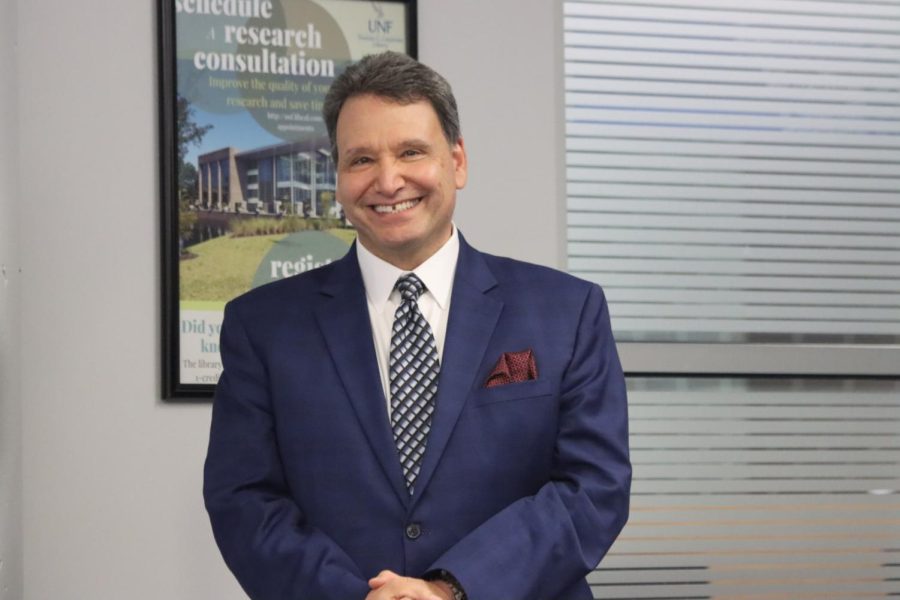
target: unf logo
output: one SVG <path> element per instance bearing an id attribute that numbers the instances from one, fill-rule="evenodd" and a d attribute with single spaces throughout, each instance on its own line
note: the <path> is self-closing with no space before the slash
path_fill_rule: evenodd
<path id="1" fill-rule="evenodd" d="M 393 25 L 393 21 L 389 20 L 371 19 L 368 22 L 368 26 L 370 33 L 390 33 Z"/>

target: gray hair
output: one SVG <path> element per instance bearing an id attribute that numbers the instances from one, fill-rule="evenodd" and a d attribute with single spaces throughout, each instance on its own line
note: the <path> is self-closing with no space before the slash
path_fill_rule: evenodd
<path id="1" fill-rule="evenodd" d="M 450 84 L 433 69 L 402 53 L 388 51 L 378 54 L 366 56 L 360 61 L 347 67 L 333 82 L 325 98 L 322 112 L 331 145 L 332 158 L 337 162 L 336 128 L 339 115 L 344 103 L 352 97 L 369 94 L 403 104 L 427 100 L 432 106 L 436 113 L 445 137 L 451 146 L 457 143 L 461 135 L 457 105 Z"/>

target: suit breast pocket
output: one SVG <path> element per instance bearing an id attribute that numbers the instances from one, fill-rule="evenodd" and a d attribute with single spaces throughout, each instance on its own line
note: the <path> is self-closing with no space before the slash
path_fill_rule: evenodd
<path id="1" fill-rule="evenodd" d="M 552 380 L 539 379 L 531 381 L 519 382 L 496 386 L 491 388 L 482 388 L 476 391 L 472 398 L 472 405 L 477 406 L 491 405 L 502 402 L 507 402 L 537 398 L 544 396 L 552 396 L 555 392 Z"/>

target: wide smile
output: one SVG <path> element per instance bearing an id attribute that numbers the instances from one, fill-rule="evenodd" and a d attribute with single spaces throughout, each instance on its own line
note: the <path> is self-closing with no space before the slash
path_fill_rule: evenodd
<path id="1" fill-rule="evenodd" d="M 411 209 L 421 203 L 423 197 L 418 197 L 392 204 L 381 204 L 373 205 L 372 207 L 375 212 L 381 214 L 394 214 L 403 212 Z"/>

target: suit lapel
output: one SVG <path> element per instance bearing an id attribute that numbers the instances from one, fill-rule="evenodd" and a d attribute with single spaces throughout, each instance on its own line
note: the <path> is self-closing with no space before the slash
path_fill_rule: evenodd
<path id="1" fill-rule="evenodd" d="M 408 504 L 410 500 L 405 484 L 391 430 L 372 338 L 365 291 L 357 259 L 354 245 L 345 257 L 336 263 L 321 289 L 322 299 L 316 308 L 316 317 L 326 341 L 327 347 L 370 445 L 393 489 L 404 504 Z"/>
<path id="2" fill-rule="evenodd" d="M 432 475 L 442 455 L 472 387 L 477 372 L 502 310 L 503 302 L 485 294 L 497 284 L 481 254 L 470 247 L 460 235 L 460 252 L 455 275 L 435 409 L 422 466 L 416 484 L 413 502 L 420 498 Z"/>

